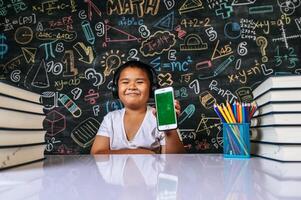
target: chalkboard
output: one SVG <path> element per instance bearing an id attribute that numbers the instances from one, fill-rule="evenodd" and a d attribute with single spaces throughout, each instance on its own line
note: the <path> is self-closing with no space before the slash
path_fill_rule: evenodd
<path id="1" fill-rule="evenodd" d="M 122 104 L 111 96 L 112 74 L 117 67 L 128 60 L 140 60 L 149 64 L 158 72 L 158 81 L 161 87 L 174 86 L 176 98 L 181 102 L 182 113 L 179 117 L 179 126 L 184 145 L 188 152 L 211 153 L 222 152 L 222 141 L 221 122 L 213 111 L 213 104 L 235 100 L 249 102 L 253 100 L 252 89 L 269 76 L 277 74 L 300 74 L 301 28 L 301 0 L 288 1 L 280 0 L 154 0 L 87 0 L 83 1 L 65 0 L 30 1 L 26 0 L 0 0 L 0 79 L 22 88 L 40 93 L 47 112 L 46 154 L 80 154 L 89 153 L 93 139 L 104 116 L 110 111 L 122 108 Z"/>

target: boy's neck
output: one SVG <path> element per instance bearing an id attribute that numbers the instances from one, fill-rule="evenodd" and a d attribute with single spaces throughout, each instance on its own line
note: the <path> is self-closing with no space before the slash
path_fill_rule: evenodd
<path id="1" fill-rule="evenodd" d="M 130 108 L 126 107 L 125 110 L 126 114 L 132 114 L 132 113 L 137 115 L 138 114 L 145 114 L 147 110 L 147 106 L 139 108 Z"/>

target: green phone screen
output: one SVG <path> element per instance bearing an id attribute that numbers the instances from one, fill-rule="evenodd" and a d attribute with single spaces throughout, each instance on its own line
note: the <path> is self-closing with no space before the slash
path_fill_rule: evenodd
<path id="1" fill-rule="evenodd" d="M 168 92 L 164 93 L 156 94 L 156 104 L 158 115 L 158 120 L 159 126 L 164 125 L 175 124 L 176 122 L 174 106 L 173 101 L 174 101 L 173 98 L 172 92 Z"/>

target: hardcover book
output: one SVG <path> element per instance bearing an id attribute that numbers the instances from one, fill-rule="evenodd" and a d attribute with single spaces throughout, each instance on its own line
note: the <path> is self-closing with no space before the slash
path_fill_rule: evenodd
<path id="1" fill-rule="evenodd" d="M 250 126 L 253 127 L 257 127 L 261 126 L 261 127 L 265 126 L 278 125 L 290 125 L 301 126 L 301 112 L 297 113 L 271 113 L 257 116 L 252 118 Z"/>
<path id="2" fill-rule="evenodd" d="M 301 144 L 301 126 L 268 126 L 264 127 L 258 127 L 250 128 L 250 139 L 254 141 L 259 141 L 272 143 L 291 144 Z"/>
<path id="3" fill-rule="evenodd" d="M 45 135 L 46 131 L 42 129 L 40 130 L 34 130 L 6 129 L 0 129 L 0 147 L 4 147 L 4 146 L 8 147 L 10 146 L 27 145 L 32 144 L 43 143 L 45 140 Z"/>
<path id="4" fill-rule="evenodd" d="M 28 101 L 34 102 L 36 103 L 40 103 L 40 94 L 35 93 L 18 87 L 2 82 L 0 82 L 0 94 L 4 94 L 9 96 L 21 99 Z"/>
<path id="5" fill-rule="evenodd" d="M 270 102 L 284 102 L 291 103 L 300 102 L 301 100 L 301 89 L 293 90 L 295 89 L 283 89 L 279 90 L 270 90 L 263 94 L 255 98 L 254 99 L 257 105 L 257 107 L 259 107 Z"/>
<path id="6" fill-rule="evenodd" d="M 285 76 L 271 76 L 269 77 L 260 84 L 252 91 L 254 99 L 255 98 L 256 98 L 269 90 L 274 89 L 281 89 L 296 88 L 300 88 L 301 90 L 301 75 L 287 75 Z"/>
<path id="7" fill-rule="evenodd" d="M 252 140 L 251 145 L 251 154 L 254 155 L 279 161 L 301 161 L 301 145 L 295 144 L 277 144 L 273 143 L 253 142 Z"/>
<path id="8" fill-rule="evenodd" d="M 23 111 L 31 112 L 40 114 L 44 114 L 43 107 L 44 109 L 44 106 L 40 104 L 27 101 L 26 101 L 8 96 L 0 94 L 0 107 L 5 108 L 18 110 Z"/>
<path id="9" fill-rule="evenodd" d="M 301 101 L 299 102 L 269 102 L 265 104 L 258 107 L 254 114 L 254 116 L 262 115 L 270 113 L 279 113 L 283 112 L 290 113 L 297 112 L 301 112 Z"/>
<path id="10" fill-rule="evenodd" d="M 15 129 L 43 129 L 43 122 L 45 118 L 45 115 L 41 114 L 27 112 L 15 110 L 4 108 L 0 108 L 0 128 Z"/>
<path id="11" fill-rule="evenodd" d="M 7 147 L 8 148 L 2 147 L 0 147 L 0 170 L 18 166 L 39 161 L 44 159 L 44 155 L 45 143 L 41 144 L 23 146 Z"/>

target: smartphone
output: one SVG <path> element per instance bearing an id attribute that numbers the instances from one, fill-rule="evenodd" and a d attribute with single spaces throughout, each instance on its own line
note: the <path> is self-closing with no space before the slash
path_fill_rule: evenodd
<path id="1" fill-rule="evenodd" d="M 162 131 L 166 130 L 175 129 L 177 128 L 177 120 L 174 102 L 174 91 L 172 87 L 165 87 L 167 88 L 163 88 L 157 89 L 155 91 L 155 99 L 157 120 L 158 130 Z"/>

